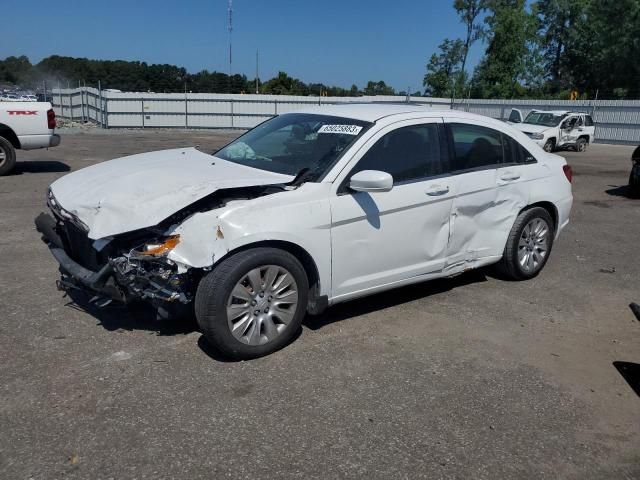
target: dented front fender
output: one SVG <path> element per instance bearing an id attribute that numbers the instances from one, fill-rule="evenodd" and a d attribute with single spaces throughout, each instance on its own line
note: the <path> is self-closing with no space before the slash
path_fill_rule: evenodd
<path id="1" fill-rule="evenodd" d="M 194 214 L 167 233 L 180 234 L 180 242 L 176 248 L 170 252 L 169 258 L 183 268 L 207 268 L 213 266 L 232 252 L 242 247 L 267 241 L 280 241 L 294 244 L 308 253 L 316 264 L 320 278 L 322 294 L 326 294 L 331 283 L 330 245 L 330 234 L 331 216 L 328 201 L 329 185 L 308 183 L 296 190 L 283 192 L 252 199 L 231 202 L 222 208 Z"/>

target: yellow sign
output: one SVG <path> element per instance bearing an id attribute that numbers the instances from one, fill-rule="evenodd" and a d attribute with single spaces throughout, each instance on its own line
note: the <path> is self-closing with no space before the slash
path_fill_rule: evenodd
<path id="1" fill-rule="evenodd" d="M 577 100 L 579 95 L 578 91 L 576 90 L 572 90 L 570 94 L 570 100 Z"/>

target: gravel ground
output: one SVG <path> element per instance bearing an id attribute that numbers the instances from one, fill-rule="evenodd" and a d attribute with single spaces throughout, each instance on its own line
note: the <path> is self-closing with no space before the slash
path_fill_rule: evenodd
<path id="1" fill-rule="evenodd" d="M 191 323 L 157 322 L 143 313 L 133 315 L 118 307 L 86 312 L 56 291 L 57 267 L 32 225 L 33 218 L 44 209 L 46 186 L 68 171 L 127 154 L 198 144 L 207 151 L 223 145 L 239 132 L 183 131 L 73 131 L 62 135 L 62 145 L 48 151 L 19 152 L 16 174 L 0 179 L 0 261 L 0 479 L 215 478 L 537 478 L 640 478 L 640 400 L 613 362 L 640 363 L 640 325 L 627 305 L 640 301 L 640 202 L 624 196 L 632 148 L 594 144 L 585 154 L 564 153 L 573 167 L 575 204 L 571 224 L 559 240 L 543 273 L 533 281 L 517 283 L 496 280 L 483 271 L 409 287 L 337 306 L 319 317 L 308 317 L 297 341 L 274 355 L 248 362 L 229 363 L 212 351 Z"/>

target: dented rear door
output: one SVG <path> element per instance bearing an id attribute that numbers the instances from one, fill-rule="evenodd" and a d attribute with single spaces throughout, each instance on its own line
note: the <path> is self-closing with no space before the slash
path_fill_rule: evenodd
<path id="1" fill-rule="evenodd" d="M 450 226 L 451 231 L 445 270 L 455 272 L 470 268 L 476 260 L 496 254 L 498 246 L 496 230 L 501 229 L 506 220 L 509 207 L 499 202 L 497 192 L 497 174 L 503 158 L 502 133 L 487 126 L 479 121 L 450 119 L 446 121 L 453 174 L 452 180 L 456 193 L 452 206 Z"/>
<path id="2" fill-rule="evenodd" d="M 505 134 L 503 136 L 504 156 L 503 163 L 497 170 L 497 196 L 496 201 L 504 215 L 502 221 L 496 224 L 496 230 L 498 241 L 496 256 L 502 254 L 507 238 L 516 219 L 522 209 L 529 205 L 531 193 L 531 185 L 550 174 L 548 168 L 537 160 L 534 155 L 513 138 Z"/>

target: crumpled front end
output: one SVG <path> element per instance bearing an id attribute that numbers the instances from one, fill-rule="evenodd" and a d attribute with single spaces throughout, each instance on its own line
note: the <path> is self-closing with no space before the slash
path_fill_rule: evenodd
<path id="1" fill-rule="evenodd" d="M 55 217 L 44 212 L 35 219 L 36 229 L 42 234 L 42 238 L 59 264 L 61 276 L 57 283 L 59 289 L 64 291 L 83 290 L 93 295 L 93 301 L 102 306 L 114 300 L 124 303 L 128 303 L 136 299 L 146 300 L 157 305 L 166 302 L 186 305 L 192 301 L 191 288 L 195 280 L 192 271 L 179 272 L 178 265 L 166 257 L 167 240 L 151 231 L 142 231 L 134 232 L 114 238 L 95 241 L 89 238 L 87 232 L 79 222 L 66 212 L 58 208 L 51 208 Z M 173 237 L 172 242 L 180 241 Z"/>

